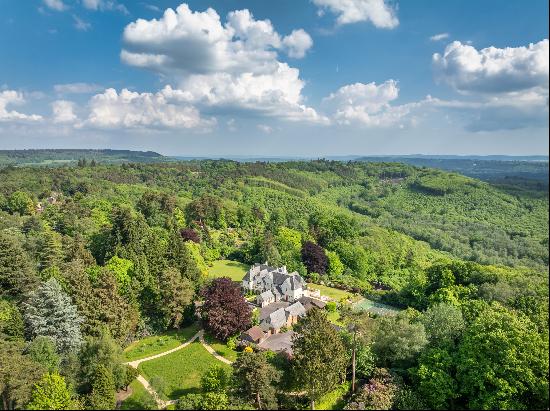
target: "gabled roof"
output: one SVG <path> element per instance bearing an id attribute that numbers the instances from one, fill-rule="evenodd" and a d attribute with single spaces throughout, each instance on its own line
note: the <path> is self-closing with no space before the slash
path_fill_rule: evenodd
<path id="1" fill-rule="evenodd" d="M 259 299 L 262 301 L 266 301 L 274 299 L 275 297 L 271 290 L 269 290 L 264 292 L 259 295 Z"/>
<path id="2" fill-rule="evenodd" d="M 286 323 L 287 318 L 286 315 L 285 309 L 281 308 L 271 314 L 267 320 L 271 325 L 273 328 L 277 329 L 283 327 Z"/>
<path id="3" fill-rule="evenodd" d="M 300 317 L 306 315 L 306 311 L 303 305 L 298 301 L 286 308 L 285 310 L 289 315 L 297 317 L 300 316 Z"/>
<path id="4" fill-rule="evenodd" d="M 262 329 L 258 326 L 254 326 L 249 329 L 243 333 L 244 335 L 249 337 L 253 341 L 258 341 L 263 338 L 265 337 L 265 335 Z"/>

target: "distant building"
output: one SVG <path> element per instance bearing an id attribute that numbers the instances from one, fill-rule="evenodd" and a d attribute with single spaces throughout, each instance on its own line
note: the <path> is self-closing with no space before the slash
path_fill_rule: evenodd
<path id="1" fill-rule="evenodd" d="M 301 276 L 296 272 L 288 273 L 285 266 L 277 268 L 270 266 L 266 264 L 254 264 L 245 275 L 242 281 L 242 286 L 245 291 L 251 291 L 259 294 L 257 298 L 257 304 L 263 307 L 274 302 L 283 301 L 294 302 L 303 296 L 306 284 Z"/>

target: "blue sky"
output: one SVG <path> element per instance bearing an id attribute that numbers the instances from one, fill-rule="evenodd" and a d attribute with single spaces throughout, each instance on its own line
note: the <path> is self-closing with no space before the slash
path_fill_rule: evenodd
<path id="1" fill-rule="evenodd" d="M 423 1 L 345 0 L 212 1 L 66 0 L 1 0 L 0 11 L 0 149 L 61 147 L 146 149 L 174 155 L 286 155 L 309 156 L 360 154 L 548 154 L 548 1 Z"/>

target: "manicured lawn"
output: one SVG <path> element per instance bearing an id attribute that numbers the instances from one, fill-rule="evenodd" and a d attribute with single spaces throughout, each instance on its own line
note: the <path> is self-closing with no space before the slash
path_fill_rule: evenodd
<path id="1" fill-rule="evenodd" d="M 230 361 L 234 362 L 237 359 L 238 353 L 237 351 L 229 349 L 226 344 L 217 339 L 211 335 L 205 334 L 204 339 L 217 353 Z"/>
<path id="2" fill-rule="evenodd" d="M 316 289 L 320 290 L 322 296 L 326 296 L 331 298 L 338 302 L 343 298 L 347 299 L 355 297 L 351 292 L 321 285 L 310 283 L 307 284 L 308 289 Z"/>
<path id="3" fill-rule="evenodd" d="M 199 329 L 199 324 L 194 324 L 190 326 L 176 331 L 172 331 L 161 335 L 151 336 L 132 343 L 124 350 L 124 354 L 127 361 L 132 361 L 138 359 L 145 358 L 152 355 L 158 354 L 176 347 L 190 339 Z"/>
<path id="4" fill-rule="evenodd" d="M 245 274 L 250 268 L 248 265 L 236 261 L 226 260 L 218 260 L 214 261 L 212 267 L 209 268 L 208 272 L 210 277 L 214 278 L 223 277 L 228 277 L 237 282 L 241 282 Z"/>
<path id="5" fill-rule="evenodd" d="M 177 399 L 187 393 L 197 393 L 200 389 L 200 381 L 202 376 L 213 366 L 230 367 L 218 360 L 212 355 L 197 341 L 185 348 L 157 359 L 145 362 L 139 365 L 138 369 L 149 382 L 155 376 L 161 377 L 164 381 L 164 388 L 159 394 L 164 397 L 172 399 Z"/>
<path id="6" fill-rule="evenodd" d="M 154 399 L 146 390 L 140 382 L 136 380 L 134 380 L 129 387 L 132 391 L 132 394 L 122 402 L 120 409 L 125 410 L 139 410 L 156 409 L 156 403 Z"/>

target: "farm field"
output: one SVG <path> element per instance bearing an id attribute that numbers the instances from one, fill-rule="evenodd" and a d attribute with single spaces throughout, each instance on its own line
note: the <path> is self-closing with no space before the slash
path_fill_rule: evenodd
<path id="1" fill-rule="evenodd" d="M 131 361 L 144 358 L 167 351 L 174 348 L 190 339 L 199 329 L 199 324 L 193 324 L 178 331 L 172 331 L 159 335 L 151 336 L 132 343 L 124 351 L 124 356 L 127 361 Z"/>
<path id="2" fill-rule="evenodd" d="M 172 399 L 177 399 L 183 395 L 189 393 L 197 393 L 200 389 L 200 381 L 202 376 L 213 366 L 231 367 L 221 362 L 205 350 L 206 349 L 197 341 L 184 348 L 176 352 L 157 359 L 141 363 L 138 369 L 143 376 L 149 381 L 157 391 L 161 397 Z M 154 381 L 162 378 L 162 386 L 155 387 Z"/>
<path id="3" fill-rule="evenodd" d="M 210 267 L 208 271 L 209 277 L 213 278 L 224 277 L 228 277 L 237 282 L 241 282 L 246 272 L 248 271 L 249 267 L 248 265 L 241 263 L 237 261 L 227 260 L 218 260 L 214 261 L 212 267 Z"/>

